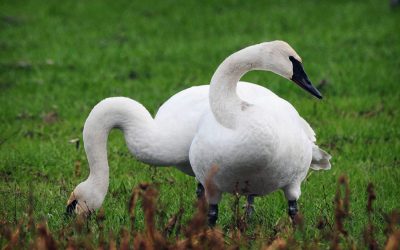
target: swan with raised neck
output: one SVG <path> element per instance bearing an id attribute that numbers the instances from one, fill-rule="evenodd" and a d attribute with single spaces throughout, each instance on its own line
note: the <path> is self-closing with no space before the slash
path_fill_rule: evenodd
<path id="1" fill-rule="evenodd" d="M 243 100 L 237 94 L 237 83 L 244 74 L 251 70 L 259 70 L 270 71 L 292 81 L 311 94 L 318 98 L 323 98 L 318 90 L 313 87 L 304 70 L 299 55 L 284 41 L 273 41 L 250 46 L 239 51 L 226 58 L 217 69 L 211 80 L 209 98 L 211 110 L 204 115 L 191 145 L 189 154 L 190 162 L 197 178 L 202 184 L 212 183 L 211 188 L 206 187 L 205 194 L 210 205 L 209 212 L 209 225 L 215 224 L 218 212 L 218 204 L 223 192 L 238 193 L 249 195 L 264 195 L 279 189 L 283 189 L 289 202 L 289 213 L 292 218 L 297 211 L 296 202 L 300 195 L 300 185 L 310 167 L 314 169 L 330 169 L 330 155 L 322 150 L 315 144 L 316 140 L 314 132 L 305 120 L 301 118 L 293 106 L 283 99 L 272 93 L 265 95 L 263 100 Z"/>

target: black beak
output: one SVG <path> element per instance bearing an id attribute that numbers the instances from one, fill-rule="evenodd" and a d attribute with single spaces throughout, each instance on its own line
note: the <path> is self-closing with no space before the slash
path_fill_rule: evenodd
<path id="1" fill-rule="evenodd" d="M 294 57 L 290 56 L 289 58 L 291 61 L 293 65 L 293 74 L 291 78 L 291 80 L 297 84 L 299 86 L 314 96 L 320 99 L 322 99 L 322 95 L 321 94 L 312 84 L 307 75 L 304 71 L 302 64 L 297 60 Z"/>
<path id="2" fill-rule="evenodd" d="M 78 201 L 77 200 L 73 200 L 68 206 L 67 204 L 66 210 L 66 214 L 68 215 L 72 215 L 74 213 L 76 206 L 78 203 Z"/>

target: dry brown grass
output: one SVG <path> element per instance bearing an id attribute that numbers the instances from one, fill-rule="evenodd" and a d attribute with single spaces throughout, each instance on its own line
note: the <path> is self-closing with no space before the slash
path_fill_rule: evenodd
<path id="1" fill-rule="evenodd" d="M 367 188 L 368 197 L 366 211 L 369 219 L 364 231 L 364 241 L 356 243 L 345 228 L 345 221 L 350 215 L 350 191 L 347 177 L 341 176 L 338 181 L 338 186 L 335 198 L 334 223 L 331 227 L 327 226 L 327 222 L 324 218 L 320 218 L 316 226 L 322 233 L 323 237 L 317 237 L 313 240 L 295 237 L 296 232 L 303 236 L 304 230 L 304 219 L 302 215 L 297 216 L 295 226 L 288 221 L 282 220 L 275 228 L 276 233 L 273 237 L 266 239 L 258 236 L 257 231 L 251 236 L 246 234 L 246 222 L 239 210 L 239 202 L 240 196 L 236 194 L 236 201 L 234 205 L 234 223 L 227 234 L 218 228 L 207 228 L 207 205 L 204 199 L 198 201 L 196 205 L 196 211 L 186 224 L 182 224 L 182 216 L 184 212 L 182 208 L 168 220 L 165 226 L 156 226 L 158 192 L 154 185 L 147 183 L 143 183 L 134 188 L 129 202 L 130 230 L 122 227 L 119 232 L 104 232 L 105 215 L 102 209 L 94 217 L 99 229 L 95 236 L 87 225 L 88 218 L 78 217 L 74 218 L 73 222 L 58 232 L 51 232 L 45 222 L 34 222 L 32 210 L 28 208 L 28 220 L 19 222 L 13 225 L 2 222 L 0 224 L 0 234 L 3 244 L 2 249 L 157 249 L 228 249 L 259 248 L 268 250 L 277 249 L 318 249 L 329 246 L 330 249 L 400 249 L 400 214 L 394 211 L 386 216 L 385 243 L 381 247 L 376 240 L 376 232 L 371 218 L 374 212 L 373 202 L 376 196 L 373 185 L 369 184 Z M 141 230 L 135 229 L 135 212 L 138 208 L 139 202 L 144 212 L 145 229 Z"/>

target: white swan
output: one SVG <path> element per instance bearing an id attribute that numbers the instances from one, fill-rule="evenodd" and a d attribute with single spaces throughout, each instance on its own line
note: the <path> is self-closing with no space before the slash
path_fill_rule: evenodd
<path id="1" fill-rule="evenodd" d="M 286 43 L 282 41 L 273 41 L 250 46 L 233 54 L 224 60 L 213 75 L 210 86 L 209 100 L 211 109 L 202 119 L 191 146 L 189 155 L 191 164 L 197 179 L 204 185 L 209 177 L 211 185 L 205 186 L 206 195 L 209 205 L 209 225 L 215 224 L 218 214 L 218 205 L 222 192 L 238 192 L 243 194 L 261 196 L 282 188 L 289 203 L 289 215 L 293 218 L 297 211 L 296 202 L 301 193 L 300 186 L 310 167 L 316 169 L 330 169 L 330 155 L 318 148 L 314 132 L 305 120 L 301 118 L 293 106 L 288 102 L 269 91 L 264 91 L 264 98 L 244 100 L 239 97 L 236 91 L 237 83 L 246 72 L 257 69 L 273 72 L 293 81 L 316 97 L 322 98 L 319 92 L 312 85 L 303 69 L 300 58 L 294 50 Z M 218 169 L 213 175 L 209 176 L 214 166 Z"/>
<path id="2" fill-rule="evenodd" d="M 129 150 L 137 159 L 145 163 L 158 166 L 175 166 L 186 174 L 194 175 L 189 162 L 189 149 L 202 114 L 209 109 L 208 95 L 209 85 L 203 85 L 186 89 L 174 95 L 160 107 L 154 119 L 146 109 L 139 103 L 131 99 L 123 97 L 114 97 L 103 100 L 92 109 L 84 125 L 83 136 L 84 145 L 88 160 L 90 169 L 89 177 L 75 188 L 67 202 L 67 211 L 86 214 L 101 207 L 107 192 L 109 183 L 109 167 L 107 157 L 107 141 L 110 130 L 117 127 L 122 130 Z M 263 99 L 269 91 L 261 86 L 249 83 L 241 82 L 238 86 L 239 96 L 245 100 Z"/>

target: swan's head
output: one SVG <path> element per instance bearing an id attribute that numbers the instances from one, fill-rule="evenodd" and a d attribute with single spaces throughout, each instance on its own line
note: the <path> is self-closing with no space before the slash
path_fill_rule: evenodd
<path id="1" fill-rule="evenodd" d="M 323 97 L 320 93 L 312 84 L 304 70 L 302 63 L 302 59 L 300 57 L 292 47 L 287 43 L 283 41 L 273 41 L 269 42 L 262 43 L 258 46 L 261 46 L 261 55 L 260 67 L 262 70 L 266 70 L 271 71 L 279 75 L 292 81 L 311 94 L 320 99 Z"/>
<path id="2" fill-rule="evenodd" d="M 86 180 L 78 185 L 71 194 L 67 202 L 66 210 L 67 214 L 72 214 L 74 213 L 86 216 L 90 215 L 94 211 L 100 208 L 104 199 L 104 195 L 97 191 L 97 189 L 91 184 L 90 180 Z"/>

